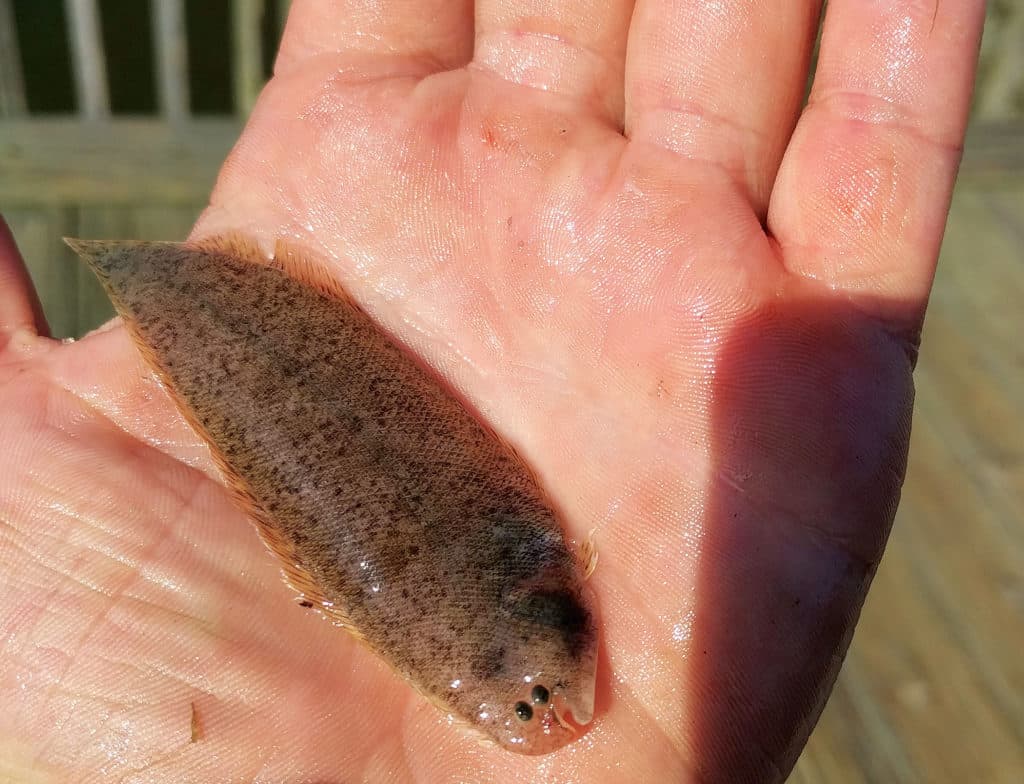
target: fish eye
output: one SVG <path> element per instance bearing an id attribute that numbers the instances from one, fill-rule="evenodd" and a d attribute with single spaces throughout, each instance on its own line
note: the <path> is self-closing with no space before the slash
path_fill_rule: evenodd
<path id="1" fill-rule="evenodd" d="M 547 688 L 539 684 L 534 686 L 531 692 L 531 697 L 534 704 L 543 705 L 547 704 L 550 698 L 550 694 Z"/>
<path id="2" fill-rule="evenodd" d="M 516 715 L 519 720 L 525 722 L 530 720 L 533 715 L 533 711 L 530 705 L 525 702 L 521 701 L 516 703 L 514 710 Z"/>

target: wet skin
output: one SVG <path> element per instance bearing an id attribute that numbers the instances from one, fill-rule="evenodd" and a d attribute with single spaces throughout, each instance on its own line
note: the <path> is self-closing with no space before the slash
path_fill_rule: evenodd
<path id="1" fill-rule="evenodd" d="M 295 602 L 245 516 L 236 511 L 209 457 L 117 325 L 69 346 L 44 338 L 10 241 L 0 252 L 0 761 L 35 769 L 43 781 L 323 781 L 623 781 L 781 781 L 794 762 L 831 688 L 890 525 L 904 468 L 916 346 L 962 140 L 983 3 L 831 3 L 809 108 L 800 110 L 817 4 L 787 2 L 768 15 L 746 3 L 597 2 L 559 5 L 542 20 L 515 3 L 479 2 L 476 31 L 467 8 L 446 0 L 380 12 L 353 2 L 295 2 L 278 66 L 192 235 L 198 239 L 236 230 L 255 237 L 266 254 L 280 237 L 296 243 L 338 278 L 367 311 L 443 377 L 520 450 L 564 514 L 569 536 L 582 541 L 593 529 L 601 559 L 590 581 L 602 614 L 595 721 L 582 739 L 540 759 L 477 745 L 373 656 Z M 191 707 L 201 730 L 191 743 Z"/>

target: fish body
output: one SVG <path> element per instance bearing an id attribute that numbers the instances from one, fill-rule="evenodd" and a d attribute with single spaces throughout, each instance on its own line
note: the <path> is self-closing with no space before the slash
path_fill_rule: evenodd
<path id="1" fill-rule="evenodd" d="M 244 245 L 68 241 L 98 274 L 144 355 L 165 382 L 182 412 L 209 444 L 236 496 L 282 561 L 286 577 L 304 599 L 353 632 L 432 701 L 512 750 L 535 754 L 551 752 L 576 736 L 567 714 L 579 725 L 592 719 L 597 633 L 595 614 L 577 553 L 568 546 L 553 507 L 522 460 L 447 389 L 443 382 L 382 329 L 340 290 L 297 261 L 269 265 Z"/>

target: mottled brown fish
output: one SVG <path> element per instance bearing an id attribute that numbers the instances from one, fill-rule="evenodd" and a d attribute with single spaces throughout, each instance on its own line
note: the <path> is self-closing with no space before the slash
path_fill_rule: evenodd
<path id="1" fill-rule="evenodd" d="M 357 635 L 433 702 L 515 751 L 540 755 L 566 744 L 593 716 L 597 635 L 595 613 L 578 554 L 566 544 L 558 519 L 534 477 L 515 453 L 447 390 L 442 382 L 381 329 L 333 283 L 295 255 L 280 250 L 272 263 L 242 242 L 188 244 L 68 241 L 100 278 L 139 346 L 197 432 L 209 443 L 228 482 L 270 547 L 283 559 L 286 577 L 302 598 Z"/>

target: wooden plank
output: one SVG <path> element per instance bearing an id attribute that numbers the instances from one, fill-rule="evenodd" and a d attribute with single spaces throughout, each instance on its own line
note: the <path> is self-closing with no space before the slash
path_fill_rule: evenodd
<path id="1" fill-rule="evenodd" d="M 957 195 L 945 239 L 942 259 L 932 300 L 937 307 L 926 323 L 925 340 L 934 340 L 958 355 L 957 363 L 929 363 L 920 368 L 925 379 L 944 390 L 948 398 L 957 400 L 961 409 L 950 427 L 962 427 L 982 462 L 1002 464 L 1024 461 L 1024 440 L 1004 423 L 1013 421 L 1019 411 L 1024 383 L 1024 342 L 1020 341 L 1024 308 L 1024 183 L 1017 187 L 983 192 L 963 189 Z M 987 270 L 997 266 L 1003 271 L 996 276 Z M 1024 565 L 1024 548 L 1019 553 Z"/>
<path id="2" fill-rule="evenodd" d="M 72 337 L 78 334 L 78 312 L 77 307 L 78 277 L 77 270 L 79 265 L 72 252 L 62 243 L 62 237 L 74 233 L 77 226 L 73 209 L 52 206 L 39 209 L 4 209 L 4 215 L 15 237 L 39 295 L 52 335 L 57 338 Z"/>
<path id="3" fill-rule="evenodd" d="M 13 12 L 12 0 L 0 0 L 0 117 L 12 117 L 24 115 L 26 111 L 26 100 L 18 39 Z"/>
<path id="4" fill-rule="evenodd" d="M 79 114 L 91 121 L 104 120 L 110 115 L 110 109 L 107 76 L 99 13 L 96 0 L 64 0 L 69 22 L 69 35 Z"/>
<path id="5" fill-rule="evenodd" d="M 92 205 L 139 204 L 149 203 L 189 205 L 206 201 L 220 166 L 238 136 L 239 128 L 235 120 L 198 120 L 174 130 L 162 122 L 141 120 L 116 120 L 103 127 L 57 119 L 53 120 L 10 121 L 0 124 L 0 167 L 4 181 L 0 196 L 0 209 L 9 206 L 45 206 L 62 203 Z"/>
<path id="6" fill-rule="evenodd" d="M 997 10 L 993 2 L 987 10 L 985 32 L 982 48 L 982 65 L 977 85 L 974 110 L 975 116 L 987 119 L 994 118 L 1005 118 L 1020 114 L 1020 97 L 1024 88 L 1024 4 L 1019 3 L 1000 3 L 1001 8 Z"/>
<path id="7" fill-rule="evenodd" d="M 962 178 L 974 184 L 982 183 L 995 184 L 1006 183 L 1012 185 L 1017 184 L 1024 175 L 1024 121 L 1018 120 L 994 123 L 976 123 L 971 125 L 968 131 L 960 173 Z"/>
<path id="8" fill-rule="evenodd" d="M 152 0 L 153 36 L 156 56 L 157 90 L 161 114 L 171 123 L 176 126 L 184 123 L 189 116 L 189 84 L 184 0 Z"/>
<path id="9" fill-rule="evenodd" d="M 187 239 L 196 220 L 205 204 L 205 200 L 201 203 L 186 205 L 159 205 L 141 206 L 134 211 L 138 239 L 176 241 L 183 241 Z"/>
<path id="10" fill-rule="evenodd" d="M 914 605 L 899 613 L 888 607 L 872 646 L 879 663 L 892 655 L 894 640 L 907 654 L 900 683 L 918 684 L 921 695 L 915 703 L 895 705 L 892 710 L 900 712 L 901 745 L 913 758 L 924 782 L 995 781 L 1024 766 L 1019 730 L 1020 698 L 1012 684 L 1022 682 L 1006 659 L 1017 656 L 1024 630 L 1003 596 L 1000 575 L 1006 574 L 1011 560 L 986 521 L 993 513 L 983 484 L 962 479 L 964 464 L 955 441 L 951 441 L 949 413 L 941 403 L 942 391 L 933 387 L 919 408 L 911 468 L 917 478 L 906 487 L 908 510 L 914 513 L 901 532 L 901 571 L 906 572 L 905 587 L 885 594 L 887 602 L 895 595 L 915 596 Z M 950 729 L 957 728 L 959 747 L 954 744 Z"/>
<path id="11" fill-rule="evenodd" d="M 261 0 L 232 0 L 232 47 L 233 53 L 232 66 L 235 110 L 240 119 L 248 116 L 265 81 L 262 59 L 261 21 L 265 3 Z"/>

